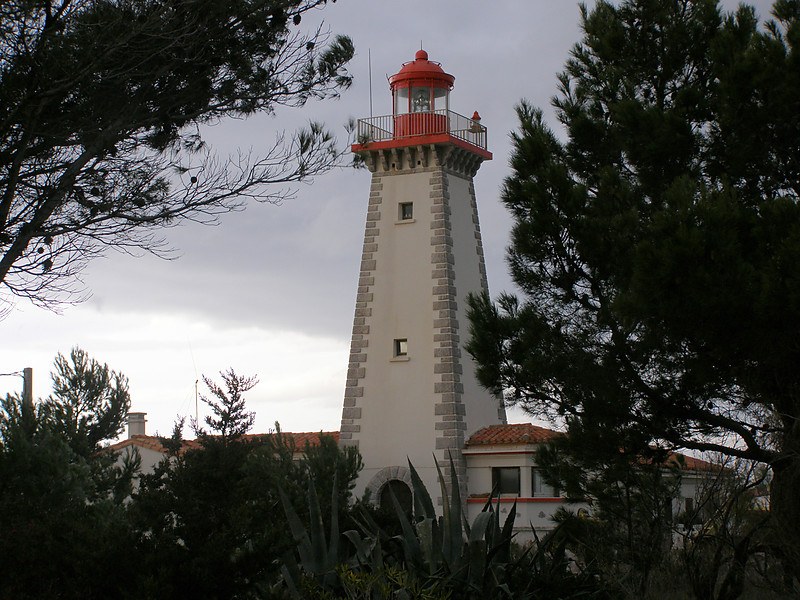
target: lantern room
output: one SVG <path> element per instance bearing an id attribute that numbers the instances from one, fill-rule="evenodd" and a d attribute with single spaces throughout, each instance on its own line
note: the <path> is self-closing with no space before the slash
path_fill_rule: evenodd
<path id="1" fill-rule="evenodd" d="M 422 49 L 416 52 L 414 61 L 404 63 L 399 72 L 388 79 L 393 98 L 393 115 L 449 110 L 449 93 L 453 86 L 455 77 L 444 72 L 440 64 L 429 60 L 427 52 Z"/>
<path id="2" fill-rule="evenodd" d="M 449 93 L 453 86 L 454 77 L 444 72 L 440 64 L 429 60 L 427 52 L 421 49 L 415 53 L 415 61 L 404 63 L 398 73 L 388 78 L 393 98 L 394 132 L 396 137 L 443 133 L 447 132 L 447 115 L 449 108 Z"/>

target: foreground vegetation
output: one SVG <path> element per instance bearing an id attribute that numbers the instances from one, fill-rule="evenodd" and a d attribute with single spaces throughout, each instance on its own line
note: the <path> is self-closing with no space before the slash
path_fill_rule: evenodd
<path id="1" fill-rule="evenodd" d="M 364 499 L 353 502 L 352 489 L 362 463 L 355 449 L 341 450 L 333 439 L 324 437 L 297 460 L 288 435 L 244 436 L 253 420 L 242 396 L 256 381 L 225 371 L 220 385 L 208 379 L 210 415 L 191 447 L 182 439 L 180 422 L 171 438 L 162 439 L 168 455 L 152 472 L 139 472 L 136 457 L 122 461 L 102 445 L 120 433 L 130 403 L 126 379 L 77 350 L 56 359 L 53 395 L 34 403 L 9 395 L 0 406 L 0 597 L 41 598 L 427 598 L 687 598 L 723 600 L 790 597 L 797 584 L 768 532 L 769 513 L 753 507 L 754 491 L 762 488 L 767 471 L 731 466 L 710 478 L 692 510 L 668 517 L 663 508 L 670 504 L 679 472 L 650 468 L 645 462 L 609 465 L 596 476 L 591 512 L 559 512 L 552 532 L 523 547 L 513 538 L 514 509 L 502 523 L 489 498 L 480 517 L 468 524 L 457 488 L 440 490 L 445 503 L 438 509 L 411 466 L 415 507 L 408 515 L 395 503 L 377 510 Z M 558 448 L 546 448 L 540 458 L 543 464 Z"/>
<path id="2" fill-rule="evenodd" d="M 293 545 L 278 492 L 281 487 L 298 513 L 306 518 L 305 490 L 312 479 L 328 499 L 336 481 L 336 503 L 342 509 L 338 518 L 346 522 L 353 484 L 362 463 L 356 451 L 340 451 L 334 439 L 323 437 L 318 445 L 306 448 L 302 460 L 294 460 L 292 443 L 278 431 L 271 436 L 243 437 L 253 418 L 245 409 L 243 394 L 253 382 L 228 371 L 220 387 L 210 381 L 208 430 L 197 427 L 199 447 L 188 449 L 179 435 L 183 425 L 178 423 L 173 437 L 161 440 L 169 453 L 152 473 L 139 473 L 135 455 L 121 464 L 116 455 L 102 447 L 121 433 L 130 402 L 127 380 L 75 348 L 69 357 L 57 357 L 53 395 L 34 403 L 12 395 L 0 401 L 0 557 L 0 598 L 251 598 L 258 583 L 273 581 L 279 574 L 278 558 Z"/>
<path id="3" fill-rule="evenodd" d="M 800 573 L 800 350 L 800 148 L 800 1 L 775 0 L 768 21 L 745 3 L 725 14 L 717 0 L 627 0 L 582 7 L 582 36 L 566 62 L 552 105 L 560 127 L 552 130 L 543 111 L 523 101 L 518 108 L 519 123 L 502 197 L 514 220 L 508 264 L 520 294 L 473 298 L 471 352 L 479 364 L 480 382 L 538 418 L 554 419 L 568 431 L 569 451 L 585 473 L 620 451 L 629 458 L 683 447 L 769 465 L 772 536 L 795 573 Z"/>
<path id="4" fill-rule="evenodd" d="M 308 100 L 336 97 L 352 83 L 346 66 L 355 51 L 347 36 L 329 36 L 319 30 L 304 33 L 300 25 L 305 14 L 323 8 L 328 0 L 64 0 L 60 1 L 4 0 L 0 5 L 0 310 L 9 310 L 18 297 L 37 305 L 54 307 L 86 298 L 80 274 L 89 261 L 111 247 L 134 253 L 144 250 L 159 255 L 170 255 L 160 232 L 183 222 L 215 223 L 219 215 L 244 208 L 249 201 L 278 202 L 289 194 L 286 183 L 303 181 L 336 165 L 341 154 L 331 133 L 316 122 L 291 135 L 276 131 L 274 141 L 257 154 L 244 151 L 232 156 L 218 156 L 206 144 L 203 125 L 274 112 L 279 107 L 303 107 Z"/>

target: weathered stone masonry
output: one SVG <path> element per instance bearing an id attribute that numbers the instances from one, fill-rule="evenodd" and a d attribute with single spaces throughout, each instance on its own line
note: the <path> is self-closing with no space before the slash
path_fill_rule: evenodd
<path id="1" fill-rule="evenodd" d="M 360 405 L 365 390 L 360 384 L 365 376 L 368 351 L 368 335 L 370 331 L 372 315 L 371 303 L 373 299 L 371 289 L 374 284 L 374 273 L 376 266 L 375 254 L 378 246 L 380 210 L 382 202 L 382 190 L 381 175 L 373 172 L 367 215 L 353 325 L 340 433 L 340 440 L 345 444 L 358 445 L 358 440 L 353 438 L 353 434 L 361 431 L 358 422 L 361 418 L 362 409 Z"/>
<path id="2" fill-rule="evenodd" d="M 395 206 L 384 206 L 384 178 L 413 174 L 429 174 L 430 246 L 430 294 L 433 319 L 433 388 L 429 391 L 435 420 L 432 446 L 450 487 L 449 461 L 452 456 L 459 480 L 462 498 L 466 498 L 467 481 L 465 460 L 462 454 L 467 427 L 463 377 L 465 366 L 460 335 L 459 314 L 464 314 L 459 305 L 451 215 L 450 188 L 452 178 L 460 178 L 460 190 L 467 184 L 469 200 L 459 195 L 459 202 L 468 201 L 469 207 L 458 205 L 462 215 L 465 208 L 469 211 L 474 229 L 475 248 L 481 290 L 487 290 L 486 271 L 480 234 L 473 178 L 483 160 L 475 154 L 452 145 L 402 148 L 364 153 L 365 163 L 372 173 L 372 179 L 363 246 L 340 433 L 342 445 L 358 445 L 363 432 L 361 419 L 364 400 L 375 402 L 376 389 L 370 388 L 370 398 L 365 398 L 364 383 L 370 360 L 369 337 L 373 323 L 373 293 L 376 269 L 381 269 L 382 276 L 386 267 L 377 264 L 381 228 L 393 224 Z M 367 486 L 376 498 L 381 486 L 394 477 L 397 465 L 387 465 Z M 373 349 L 373 360 L 385 360 L 385 349 Z M 498 402 L 498 420 L 505 423 L 505 410 Z M 421 202 L 414 210 L 422 209 L 425 204 Z"/>

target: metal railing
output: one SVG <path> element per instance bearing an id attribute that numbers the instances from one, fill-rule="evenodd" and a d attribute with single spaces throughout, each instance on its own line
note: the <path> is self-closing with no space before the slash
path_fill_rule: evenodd
<path id="1" fill-rule="evenodd" d="M 364 144 L 400 139 L 406 139 L 424 135 L 447 134 L 485 150 L 487 149 L 487 129 L 480 122 L 448 110 L 438 110 L 436 111 L 377 116 L 358 120 L 356 143 Z"/>

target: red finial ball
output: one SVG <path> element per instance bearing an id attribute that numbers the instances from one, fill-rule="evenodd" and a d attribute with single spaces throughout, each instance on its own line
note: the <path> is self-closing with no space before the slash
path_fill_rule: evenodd
<path id="1" fill-rule="evenodd" d="M 415 56 L 415 60 L 428 60 L 428 54 L 425 50 L 421 49 L 416 52 Z"/>

